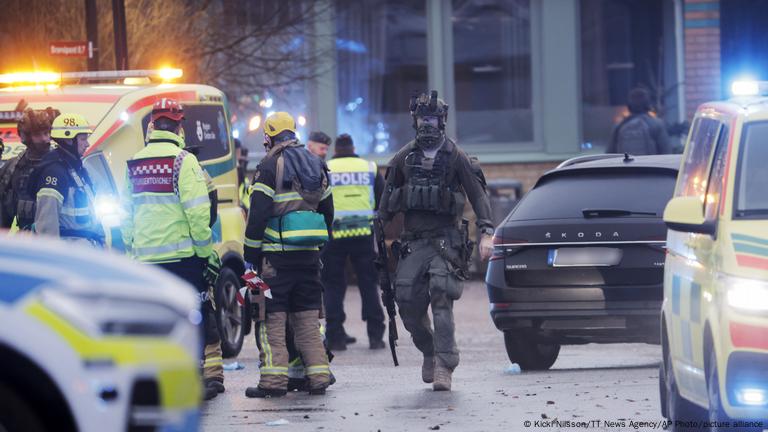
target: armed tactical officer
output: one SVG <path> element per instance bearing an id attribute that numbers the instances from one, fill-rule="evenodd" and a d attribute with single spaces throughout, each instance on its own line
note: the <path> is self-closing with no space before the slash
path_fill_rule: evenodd
<path id="1" fill-rule="evenodd" d="M 330 382 L 329 363 L 319 330 L 319 311 L 322 306 L 322 286 L 319 274 L 320 270 L 319 247 L 327 241 L 333 221 L 333 204 L 326 165 L 322 160 L 312 154 L 297 141 L 295 121 L 288 113 L 278 112 L 268 117 L 264 123 L 266 155 L 258 166 L 251 189 L 251 203 L 245 239 L 245 260 L 253 265 L 270 288 L 272 297 L 265 300 L 266 320 L 260 323 L 258 330 L 261 367 L 259 385 L 246 389 L 246 396 L 259 398 L 283 396 L 287 393 L 289 356 L 286 344 L 286 326 L 289 320 L 293 330 L 294 341 L 303 361 L 309 382 L 309 394 L 323 395 Z"/>
<path id="2" fill-rule="evenodd" d="M 103 230 L 95 215 L 94 206 L 94 189 L 90 178 L 82 163 L 81 158 L 88 146 L 88 137 L 93 131 L 83 115 L 71 113 L 59 115 L 53 122 L 51 136 L 58 146 L 44 157 L 31 176 L 32 195 L 36 196 L 35 231 L 40 234 L 87 242 L 99 246 L 103 244 Z"/>
<path id="3" fill-rule="evenodd" d="M 15 224 L 22 230 L 31 230 L 34 222 L 36 197 L 32 194 L 34 189 L 29 183 L 30 176 L 42 159 L 50 150 L 51 123 L 60 114 L 58 110 L 49 107 L 44 110 L 27 109 L 18 123 L 17 130 L 22 142 L 27 147 L 20 155 L 7 161 L 0 170 L 0 228 L 11 228 Z"/>
<path id="4" fill-rule="evenodd" d="M 393 254 L 400 259 L 397 267 L 396 284 L 396 298 L 402 319 L 416 346 L 423 354 L 422 378 L 425 383 L 432 383 L 435 391 L 451 390 L 451 374 L 459 362 L 459 354 L 454 337 L 453 302 L 461 297 L 472 245 L 467 239 L 466 224 L 462 224 L 463 231 L 459 226 L 465 203 L 465 196 L 469 198 L 477 218 L 477 225 L 482 235 L 479 251 L 484 260 L 491 255 L 493 229 L 488 200 L 481 171 L 473 165 L 470 159 L 445 133 L 448 106 L 432 91 L 430 95 L 424 94 L 412 99 L 410 109 L 417 138 L 401 149 L 390 162 L 378 215 L 386 222 L 399 212 L 404 213 L 404 230 L 399 248 L 393 248 Z M 431 305 L 434 324 L 434 335 L 427 312 Z"/>

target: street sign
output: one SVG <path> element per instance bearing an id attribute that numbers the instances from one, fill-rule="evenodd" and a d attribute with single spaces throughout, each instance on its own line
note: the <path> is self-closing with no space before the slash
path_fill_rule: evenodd
<path id="1" fill-rule="evenodd" d="M 53 41 L 49 43 L 49 53 L 51 56 L 72 57 L 90 57 L 89 43 L 86 41 Z"/>

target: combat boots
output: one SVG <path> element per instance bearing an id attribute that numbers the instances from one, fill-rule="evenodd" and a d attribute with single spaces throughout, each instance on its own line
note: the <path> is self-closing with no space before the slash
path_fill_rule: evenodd
<path id="1" fill-rule="evenodd" d="M 435 374 L 435 358 L 432 356 L 424 356 L 422 367 L 422 378 L 423 382 L 428 384 L 433 383 Z"/>
<path id="2" fill-rule="evenodd" d="M 450 391 L 451 389 L 452 371 L 443 367 L 438 365 L 435 370 L 434 376 L 433 391 Z"/>

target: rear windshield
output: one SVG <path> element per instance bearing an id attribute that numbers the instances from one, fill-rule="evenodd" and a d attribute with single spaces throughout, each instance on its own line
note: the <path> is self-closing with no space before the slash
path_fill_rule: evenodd
<path id="1" fill-rule="evenodd" d="M 181 124 L 184 130 L 185 144 L 189 147 L 199 147 L 198 160 L 203 161 L 220 158 L 230 154 L 229 138 L 224 109 L 222 105 L 202 105 L 184 104 L 184 114 L 185 118 Z M 151 115 L 147 114 L 143 120 L 143 128 L 146 135 Z"/>
<path id="2" fill-rule="evenodd" d="M 656 215 L 629 215 L 625 217 L 661 217 L 667 202 L 671 199 L 675 186 L 676 176 L 674 171 L 662 170 L 635 172 L 623 168 L 620 173 L 615 170 L 575 172 L 553 176 L 545 180 L 527 194 L 511 215 L 510 220 L 556 219 L 571 218 L 584 218 L 583 210 L 617 210 L 644 213 L 652 213 Z"/>

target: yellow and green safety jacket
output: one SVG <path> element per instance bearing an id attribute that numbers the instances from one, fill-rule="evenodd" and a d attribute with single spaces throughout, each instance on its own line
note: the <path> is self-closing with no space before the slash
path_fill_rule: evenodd
<path id="1" fill-rule="evenodd" d="M 373 162 L 361 158 L 355 155 L 337 156 L 328 162 L 334 206 L 333 238 L 337 239 L 372 235 L 372 222 L 377 204 L 377 199 L 383 188 L 383 179 L 378 173 L 377 165 Z"/>
<path id="2" fill-rule="evenodd" d="M 122 196 L 126 216 L 122 228 L 124 242 L 129 253 L 139 261 L 152 263 L 171 262 L 193 256 L 207 258 L 212 252 L 212 234 L 209 224 L 211 206 L 204 172 L 194 155 L 183 150 L 185 144 L 181 137 L 171 132 L 157 130 L 152 132 L 146 146 L 127 162 L 125 190 Z"/>

